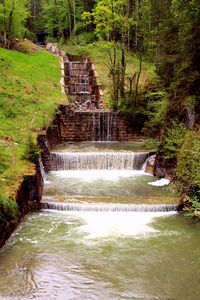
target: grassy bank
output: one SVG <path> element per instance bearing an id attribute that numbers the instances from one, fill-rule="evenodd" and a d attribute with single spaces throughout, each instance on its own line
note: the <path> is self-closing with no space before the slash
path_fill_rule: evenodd
<path id="1" fill-rule="evenodd" d="M 81 55 L 90 57 L 94 63 L 99 77 L 99 81 L 104 91 L 104 95 L 106 103 L 108 104 L 110 99 L 110 93 L 112 86 L 111 78 L 109 75 L 109 70 L 108 65 L 110 61 L 109 56 L 109 51 L 113 52 L 113 47 L 111 43 L 105 42 L 97 42 L 89 44 L 80 43 L 79 45 L 76 41 L 71 41 L 69 40 L 66 45 L 61 46 L 65 51 L 66 53 L 76 55 Z M 142 72 L 140 77 L 139 86 L 139 90 L 143 91 L 148 84 L 156 79 L 157 77 L 155 73 L 155 65 L 147 60 L 143 59 L 142 64 Z M 132 77 L 134 73 L 138 72 L 139 68 L 139 57 L 135 54 L 129 53 L 131 52 L 126 52 L 126 77 Z M 118 51 L 118 58 L 120 61 L 120 51 Z M 129 84 L 127 79 L 127 81 L 127 87 Z"/>
<path id="2" fill-rule="evenodd" d="M 14 197 L 17 189 L 24 175 L 33 174 L 34 170 L 34 165 L 25 159 L 29 150 L 29 146 L 30 142 L 34 144 L 37 134 L 48 125 L 53 115 L 58 104 L 66 101 L 66 97 L 61 92 L 59 81 L 60 81 L 60 62 L 58 57 L 54 56 L 43 49 L 38 47 L 27 41 L 21 46 L 26 53 L 19 51 L 0 49 L 0 142 L 0 187 L 1 193 L 0 202 L 3 202 L 6 197 Z"/>

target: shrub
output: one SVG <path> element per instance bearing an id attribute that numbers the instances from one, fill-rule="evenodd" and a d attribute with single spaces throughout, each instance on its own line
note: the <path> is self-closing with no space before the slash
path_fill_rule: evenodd
<path id="1" fill-rule="evenodd" d="M 185 136 L 183 144 L 178 154 L 177 159 L 177 169 L 176 174 L 179 180 L 188 192 L 195 188 L 195 192 L 196 191 L 198 186 L 200 190 L 200 138 L 197 132 L 195 132 L 189 131 Z M 196 195 L 196 192 L 191 193 Z"/>
<path id="2" fill-rule="evenodd" d="M 165 158 L 168 159 L 177 159 L 179 151 L 182 146 L 184 142 L 184 138 L 186 134 L 187 130 L 186 125 L 177 121 L 173 121 L 171 126 L 167 129 L 166 133 L 163 139 L 162 145 L 164 153 Z"/>
<path id="3" fill-rule="evenodd" d="M 195 197 L 192 198 L 192 199 L 189 197 L 187 197 L 187 199 L 189 206 L 185 208 L 185 211 L 187 216 L 197 218 L 199 221 L 200 219 L 200 203 L 199 198 Z"/>
<path id="4" fill-rule="evenodd" d="M 168 97 L 167 93 L 163 90 L 158 90 L 160 91 L 151 91 L 145 95 L 145 99 L 147 103 L 147 120 L 144 125 L 143 132 L 148 135 L 150 136 L 154 136 L 156 134 L 160 133 L 162 127 L 163 127 L 166 116 L 168 104 Z"/>
<path id="5" fill-rule="evenodd" d="M 25 154 L 24 153 L 24 158 L 34 163 L 36 163 L 37 162 L 40 155 L 41 150 L 31 135 L 29 135 L 26 147 Z"/>
<path id="6" fill-rule="evenodd" d="M 8 221 L 11 219 L 16 218 L 17 216 L 18 211 L 17 204 L 14 200 L 10 199 L 5 195 L 1 192 L 0 193 L 0 220 L 1 222 Z"/>

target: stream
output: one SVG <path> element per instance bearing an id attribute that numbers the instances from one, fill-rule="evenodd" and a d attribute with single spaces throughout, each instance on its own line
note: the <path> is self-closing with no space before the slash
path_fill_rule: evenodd
<path id="1" fill-rule="evenodd" d="M 199 299 L 200 289 L 200 242 L 199 235 L 200 225 L 171 208 L 167 211 L 166 207 L 179 204 L 177 198 L 167 185 L 162 186 L 159 180 L 144 171 L 146 149 L 123 143 L 83 143 L 60 146 L 51 152 L 59 156 L 58 164 L 65 165 L 65 169 L 53 166 L 51 171 L 45 175 L 45 182 L 43 202 L 53 204 L 51 209 L 46 209 L 30 214 L 8 241 L 0 253 L 0 299 L 82 299 L 86 300 L 95 299 L 101 299 L 188 300 Z M 131 211 L 132 204 L 141 209 Z M 78 157 L 74 163 L 74 155 Z M 101 168 L 96 169 L 99 163 Z M 159 209 L 162 204 L 163 210 Z"/>

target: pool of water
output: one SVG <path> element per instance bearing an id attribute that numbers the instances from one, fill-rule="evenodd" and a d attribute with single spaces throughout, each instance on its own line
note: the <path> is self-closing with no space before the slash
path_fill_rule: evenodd
<path id="1" fill-rule="evenodd" d="M 168 186 L 153 186 L 149 184 L 156 182 L 156 178 L 142 171 L 130 170 L 78 170 L 66 171 L 49 172 L 46 176 L 46 180 L 44 192 L 45 198 L 50 198 L 52 201 L 65 202 L 73 201 L 72 202 L 80 201 L 87 202 L 94 202 L 129 203 L 178 203 L 178 199 L 170 190 Z"/>
<path id="2" fill-rule="evenodd" d="M 116 299 L 173 300 L 197 300 L 200 293 L 200 251 L 199 226 L 176 212 L 167 212 L 83 211 L 68 211 L 44 210 L 32 214 L 24 221 L 10 239 L 7 244 L 0 252 L 0 299 L 35 299 L 100 300 Z M 79 203 L 85 202 L 102 205 L 106 203 L 166 204 L 179 203 L 177 199 L 166 184 L 141 170 L 120 169 L 122 170 L 96 169 L 82 170 L 70 170 L 52 171 L 45 175 L 45 181 L 43 201 L 54 202 L 73 202 L 80 207 Z M 53 151 L 83 152 L 134 151 L 142 152 L 141 147 L 128 143 L 80 143 L 56 147 Z"/>
<path id="3" fill-rule="evenodd" d="M 195 300 L 199 299 L 200 289 L 200 253 L 199 224 L 194 224 L 192 220 L 177 214 L 156 213 L 98 212 L 64 212 L 43 211 L 31 215 L 23 222 L 4 248 L 0 251 L 0 299 L 87 299 L 126 299 Z"/>

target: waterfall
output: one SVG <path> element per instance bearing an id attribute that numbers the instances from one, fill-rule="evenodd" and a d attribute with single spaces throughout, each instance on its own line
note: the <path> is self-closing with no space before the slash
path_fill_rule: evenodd
<path id="1" fill-rule="evenodd" d="M 112 137 L 112 123 L 113 115 L 110 113 L 108 113 L 107 116 L 107 135 L 106 139 L 107 141 L 111 141 Z"/>
<path id="2" fill-rule="evenodd" d="M 95 130 L 96 123 L 95 120 L 95 114 L 93 111 L 92 118 L 92 141 L 95 141 L 95 135 L 96 137 Z"/>
<path id="3" fill-rule="evenodd" d="M 68 66 L 70 81 L 69 90 L 70 94 L 85 94 L 90 95 L 91 93 L 91 87 L 89 81 L 89 66 L 88 61 L 86 58 L 85 62 L 70 62 L 69 61 Z"/>
<path id="4" fill-rule="evenodd" d="M 113 135 L 113 113 L 111 112 L 105 111 L 107 112 L 101 111 L 95 111 L 97 112 L 93 112 L 92 124 L 93 138 L 92 140 L 95 141 L 112 141 Z"/>
<path id="5" fill-rule="evenodd" d="M 83 61 L 69 61 L 67 66 L 69 67 L 65 70 L 67 86 L 68 86 L 67 91 L 70 97 L 70 99 L 73 104 L 73 109 L 78 110 L 91 110 L 99 108 L 97 87 L 95 78 L 91 63 L 90 63 L 87 58 Z"/>
<path id="6" fill-rule="evenodd" d="M 139 153 L 129 152 L 86 152 L 88 153 L 71 152 L 67 153 L 53 152 L 51 154 L 51 171 L 66 170 L 98 170 L 96 169 L 103 170 L 141 170 L 148 156 L 148 152 Z"/>
<path id="7" fill-rule="evenodd" d="M 48 209 L 60 211 L 99 211 L 106 212 L 104 211 L 113 212 L 117 212 L 121 211 L 128 212 L 169 212 L 178 211 L 178 205 L 174 204 L 148 204 L 150 205 L 144 204 L 96 204 L 98 203 L 90 204 L 80 204 L 72 203 L 68 204 L 64 203 L 42 202 L 41 204 L 41 208 L 44 209 Z"/>
<path id="8" fill-rule="evenodd" d="M 38 160 L 39 164 L 40 170 L 43 180 L 45 181 L 45 173 L 44 168 L 41 157 L 40 156 Z"/>

